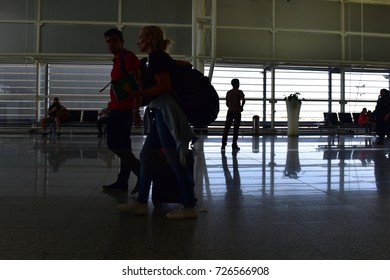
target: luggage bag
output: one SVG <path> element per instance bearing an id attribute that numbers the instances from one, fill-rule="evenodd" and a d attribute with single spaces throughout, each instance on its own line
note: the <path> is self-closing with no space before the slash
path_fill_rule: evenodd
<path id="1" fill-rule="evenodd" d="M 167 160 L 166 155 L 162 149 L 156 153 L 156 157 L 154 170 L 152 178 L 152 202 L 155 207 L 160 207 L 162 203 L 183 203 L 182 199 L 181 194 L 177 180 L 174 172 Z M 186 157 L 187 168 L 189 169 L 193 176 L 194 164 L 193 152 L 190 150 Z"/>

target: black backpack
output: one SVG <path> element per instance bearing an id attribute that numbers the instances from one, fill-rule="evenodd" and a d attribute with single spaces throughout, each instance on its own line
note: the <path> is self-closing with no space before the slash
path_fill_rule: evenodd
<path id="1" fill-rule="evenodd" d="M 204 76 L 201 72 L 193 68 L 189 65 L 176 64 L 175 70 L 172 76 L 174 93 L 178 102 L 185 113 L 190 124 L 197 127 L 206 126 L 215 121 L 219 112 L 219 98 L 218 94 L 212 85 L 208 77 Z"/>
<path id="2" fill-rule="evenodd" d="M 175 98 L 180 105 L 186 115 L 188 120 L 191 125 L 198 127 L 206 126 L 215 121 L 219 112 L 219 98 L 218 94 L 212 85 L 208 77 L 204 76 L 200 71 L 192 68 L 190 64 L 183 64 L 173 61 L 172 73 L 170 73 Z M 146 58 L 140 60 L 141 75 L 144 88 L 150 87 L 154 85 L 154 77 L 152 77 L 148 70 Z M 151 101 L 150 97 L 142 98 L 142 105 L 145 106 Z"/>

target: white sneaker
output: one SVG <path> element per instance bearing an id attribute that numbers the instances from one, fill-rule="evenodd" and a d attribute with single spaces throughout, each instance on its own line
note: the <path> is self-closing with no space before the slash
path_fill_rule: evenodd
<path id="1" fill-rule="evenodd" d="M 197 210 L 195 207 L 191 208 L 185 208 L 181 207 L 181 208 L 176 209 L 166 214 L 167 219 L 176 220 L 189 219 L 193 219 L 197 218 Z"/>
<path id="2" fill-rule="evenodd" d="M 125 212 L 131 212 L 138 215 L 147 215 L 148 213 L 148 205 L 143 203 L 139 203 L 138 201 L 133 200 L 129 203 L 123 204 L 118 205 L 117 207 L 120 211 Z"/>

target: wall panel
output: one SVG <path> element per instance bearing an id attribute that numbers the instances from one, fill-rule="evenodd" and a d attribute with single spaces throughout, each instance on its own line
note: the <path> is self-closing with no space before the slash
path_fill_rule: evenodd
<path id="1" fill-rule="evenodd" d="M 41 52 L 46 53 L 55 53 L 100 54 L 106 54 L 107 52 L 103 33 L 112 26 L 99 26 L 77 25 L 46 24 L 42 29 Z"/>
<path id="2" fill-rule="evenodd" d="M 217 0 L 217 8 L 215 12 L 217 17 L 216 38 L 211 38 L 211 30 L 210 21 L 199 22 L 205 28 L 207 35 L 203 40 L 208 43 L 207 50 L 210 54 L 210 44 L 216 39 L 216 56 L 222 62 L 225 57 L 227 61 L 246 59 L 295 61 L 300 60 L 324 61 L 341 63 L 360 62 L 363 47 L 364 58 L 371 63 L 390 65 L 388 51 L 390 32 L 390 22 L 388 18 L 390 11 L 390 5 L 379 4 L 379 0 L 372 4 L 350 3 L 346 1 L 326 0 Z M 51 55 L 67 57 L 72 56 L 78 57 L 83 54 L 99 55 L 106 59 L 107 52 L 102 35 L 106 29 L 116 26 L 123 28 L 127 47 L 137 53 L 136 42 L 140 28 L 145 25 L 160 25 L 166 29 L 168 35 L 175 43 L 171 54 L 175 56 L 192 56 L 192 0 L 186 0 L 82 0 L 0 0 L 0 34 L 4 39 L 0 44 L 0 58 L 6 58 L 7 54 L 20 53 L 21 57 L 26 53 L 47 53 Z"/>
<path id="3" fill-rule="evenodd" d="M 42 0 L 42 20 L 56 20 L 79 21 L 116 21 L 118 16 L 118 1 L 110 0 L 98 0 L 100 1 L 92 0 L 65 0 Z"/>
<path id="4" fill-rule="evenodd" d="M 306 60 L 341 60 L 341 36 L 338 35 L 328 34 L 289 32 L 278 32 L 276 36 L 276 59 Z"/>
<path id="5" fill-rule="evenodd" d="M 272 1 L 256 0 L 244 0 L 236 1 L 229 0 L 225 1 L 217 1 L 217 24 L 220 26 L 234 26 L 259 27 L 272 28 Z"/>
<path id="6" fill-rule="evenodd" d="M 0 20 L 19 20 L 23 21 L 30 20 L 35 20 L 36 2 L 38 0 L 1 0 L 0 3 Z"/>
<path id="7" fill-rule="evenodd" d="M 162 1 L 150 0 L 144 0 L 140 1 L 132 0 L 123 0 L 123 21 L 128 22 L 135 22 L 155 24 L 191 24 L 192 16 L 192 0 L 166 0 Z"/>
<path id="8" fill-rule="evenodd" d="M 293 0 L 291 1 L 276 1 L 276 28 L 322 30 L 340 30 L 341 26 L 340 5 L 338 2 L 334 2 L 319 0 L 314 0 L 310 1 L 304 0 Z"/>
<path id="9" fill-rule="evenodd" d="M 2 39 L 0 43 L 0 53 L 32 53 L 36 50 L 34 49 L 35 39 L 35 29 L 33 24 L 13 23 L 5 23 L 0 25 L 0 34 Z"/>
<path id="10" fill-rule="evenodd" d="M 228 57 L 255 58 L 270 58 L 272 55 L 272 37 L 270 33 L 266 31 L 257 30 L 227 29 L 219 29 L 217 39 L 218 40 L 217 47 L 217 52 L 218 56 L 223 57 L 227 56 Z"/>

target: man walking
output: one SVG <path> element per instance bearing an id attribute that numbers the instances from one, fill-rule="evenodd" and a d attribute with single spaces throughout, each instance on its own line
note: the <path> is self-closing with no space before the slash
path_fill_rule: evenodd
<path id="1" fill-rule="evenodd" d="M 116 181 L 110 185 L 103 186 L 103 191 L 121 191 L 126 192 L 128 189 L 128 181 L 131 172 L 138 176 L 140 168 L 140 161 L 134 155 L 132 151 L 131 141 L 130 137 L 132 124 L 138 127 L 142 124 L 141 118 L 139 113 L 140 99 L 130 96 L 118 98 L 111 82 L 110 95 L 110 99 L 109 114 L 106 125 L 107 143 L 108 148 L 116 154 L 120 159 L 120 170 Z M 124 41 L 122 31 L 113 28 L 106 31 L 104 35 L 107 46 L 110 52 L 114 55 L 113 62 L 113 67 L 111 73 L 111 81 L 118 81 L 130 74 L 135 76 L 136 81 L 140 81 L 140 68 L 139 61 L 135 54 L 124 48 Z M 132 193 L 137 191 L 138 181 L 136 186 Z"/>

